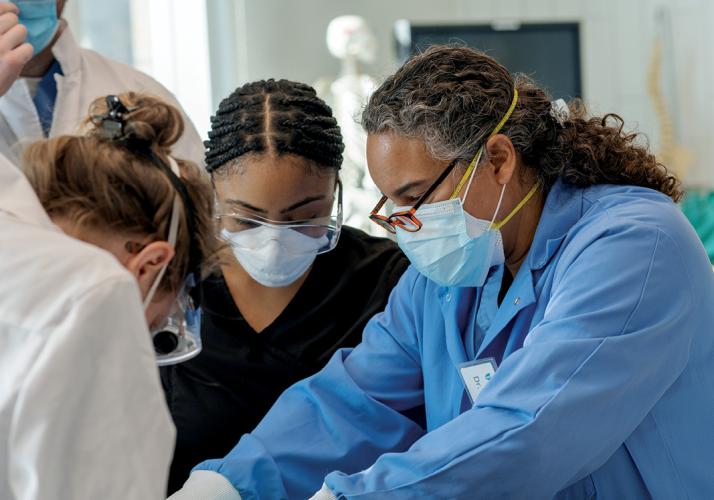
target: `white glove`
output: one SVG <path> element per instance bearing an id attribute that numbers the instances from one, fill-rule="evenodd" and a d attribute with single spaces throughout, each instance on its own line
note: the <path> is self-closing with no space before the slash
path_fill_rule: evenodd
<path id="1" fill-rule="evenodd" d="M 203 470 L 199 470 L 192 473 L 189 478 L 181 489 L 168 498 L 170 500 L 241 500 L 240 494 L 224 476 L 216 472 Z"/>
<path id="2" fill-rule="evenodd" d="M 309 499 L 312 500 L 337 500 L 333 492 L 328 488 L 326 484 L 323 483 L 322 488 Z"/>

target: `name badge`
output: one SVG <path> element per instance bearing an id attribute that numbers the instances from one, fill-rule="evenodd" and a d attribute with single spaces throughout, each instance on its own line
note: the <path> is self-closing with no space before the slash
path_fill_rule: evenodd
<path id="1" fill-rule="evenodd" d="M 459 369 L 462 379 L 470 398 L 472 404 L 475 403 L 479 394 L 492 379 L 495 374 L 497 369 L 497 365 L 494 358 L 488 358 L 484 359 L 480 359 L 459 365 Z"/>

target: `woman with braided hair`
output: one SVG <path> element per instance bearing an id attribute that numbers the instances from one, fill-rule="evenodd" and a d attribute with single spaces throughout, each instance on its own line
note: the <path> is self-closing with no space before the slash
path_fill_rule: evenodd
<path id="1" fill-rule="evenodd" d="M 674 202 L 680 197 L 679 184 L 633 134 L 624 132 L 619 116 L 589 117 L 580 105 L 553 104 L 545 92 L 525 77 L 514 77 L 492 57 L 465 47 L 435 46 L 413 57 L 374 92 L 363 114 L 370 174 L 385 196 L 373 210 L 372 219 L 393 234 L 412 264 L 392 294 L 386 310 L 367 324 L 362 343 L 353 350 L 338 352 L 321 372 L 287 390 L 253 432 L 244 436 L 226 457 L 198 465 L 177 499 L 304 498 L 325 499 L 587 499 L 714 498 L 714 369 L 714 279 L 705 250 Z M 379 213 L 387 197 L 398 206 L 392 214 Z"/>
<path id="2" fill-rule="evenodd" d="M 207 141 L 206 164 L 214 185 L 220 238 L 226 244 L 220 272 L 202 282 L 203 352 L 192 361 L 162 370 L 162 378 L 178 434 L 170 482 L 171 492 L 182 485 L 193 466 L 204 460 L 225 455 L 243 434 L 251 431 L 286 387 L 320 370 L 337 349 L 358 344 L 368 319 L 385 308 L 390 292 L 406 268 L 407 260 L 390 239 L 370 237 L 359 230 L 342 226 L 340 170 L 344 145 L 333 113 L 309 85 L 283 80 L 268 80 L 245 84 L 220 103 Z"/>

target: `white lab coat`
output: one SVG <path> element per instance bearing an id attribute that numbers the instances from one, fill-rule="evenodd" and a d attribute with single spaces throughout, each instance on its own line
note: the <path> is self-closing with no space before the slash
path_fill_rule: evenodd
<path id="1" fill-rule="evenodd" d="M 51 50 L 63 70 L 63 76 L 56 75 L 57 95 L 50 136 L 79 133 L 82 121 L 88 116 L 89 105 L 98 97 L 130 91 L 146 93 L 163 99 L 181 108 L 173 95 L 164 87 L 149 76 L 131 67 L 109 59 L 91 50 L 81 48 L 77 43 L 68 25 Z M 19 78 L 4 96 L 0 97 L 0 152 L 18 166 L 22 148 L 27 144 L 43 137 L 42 127 L 26 80 Z M 171 150 L 176 158 L 191 160 L 199 166 L 203 166 L 204 150 L 202 142 L 194 126 L 184 113 L 185 129 L 183 136 Z"/>
<path id="2" fill-rule="evenodd" d="M 170 461 L 176 432 L 165 402 L 136 281 L 110 253 L 67 236 L 51 223 L 21 171 L 0 156 L 0 499 L 5 500 L 141 500 L 164 499 Z"/>

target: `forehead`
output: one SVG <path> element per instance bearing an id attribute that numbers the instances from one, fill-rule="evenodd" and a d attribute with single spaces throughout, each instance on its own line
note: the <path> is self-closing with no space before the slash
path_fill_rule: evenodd
<path id="1" fill-rule="evenodd" d="M 367 158 L 369 171 L 376 184 L 386 193 L 393 184 L 398 181 L 402 183 L 406 181 L 433 176 L 439 171 L 442 162 L 433 158 L 422 140 L 398 135 L 390 132 L 368 135 L 367 144 Z"/>
<path id="2" fill-rule="evenodd" d="M 336 171 L 316 167 L 307 159 L 293 155 L 246 155 L 238 164 L 225 166 L 225 172 L 213 176 L 214 183 L 218 197 L 239 196 L 244 200 L 248 198 L 263 201 L 267 199 L 271 199 L 276 202 L 286 199 L 290 200 L 297 196 L 305 196 L 319 192 L 330 190 L 334 186 Z"/>
<path id="3" fill-rule="evenodd" d="M 382 168 L 386 168 L 390 167 L 385 163 L 391 163 L 397 161 L 401 161 L 419 164 L 426 163 L 433 164 L 433 160 L 422 140 L 398 135 L 390 132 L 376 134 L 369 134 L 367 140 L 367 152 L 368 162 L 373 162 L 377 164 Z"/>

